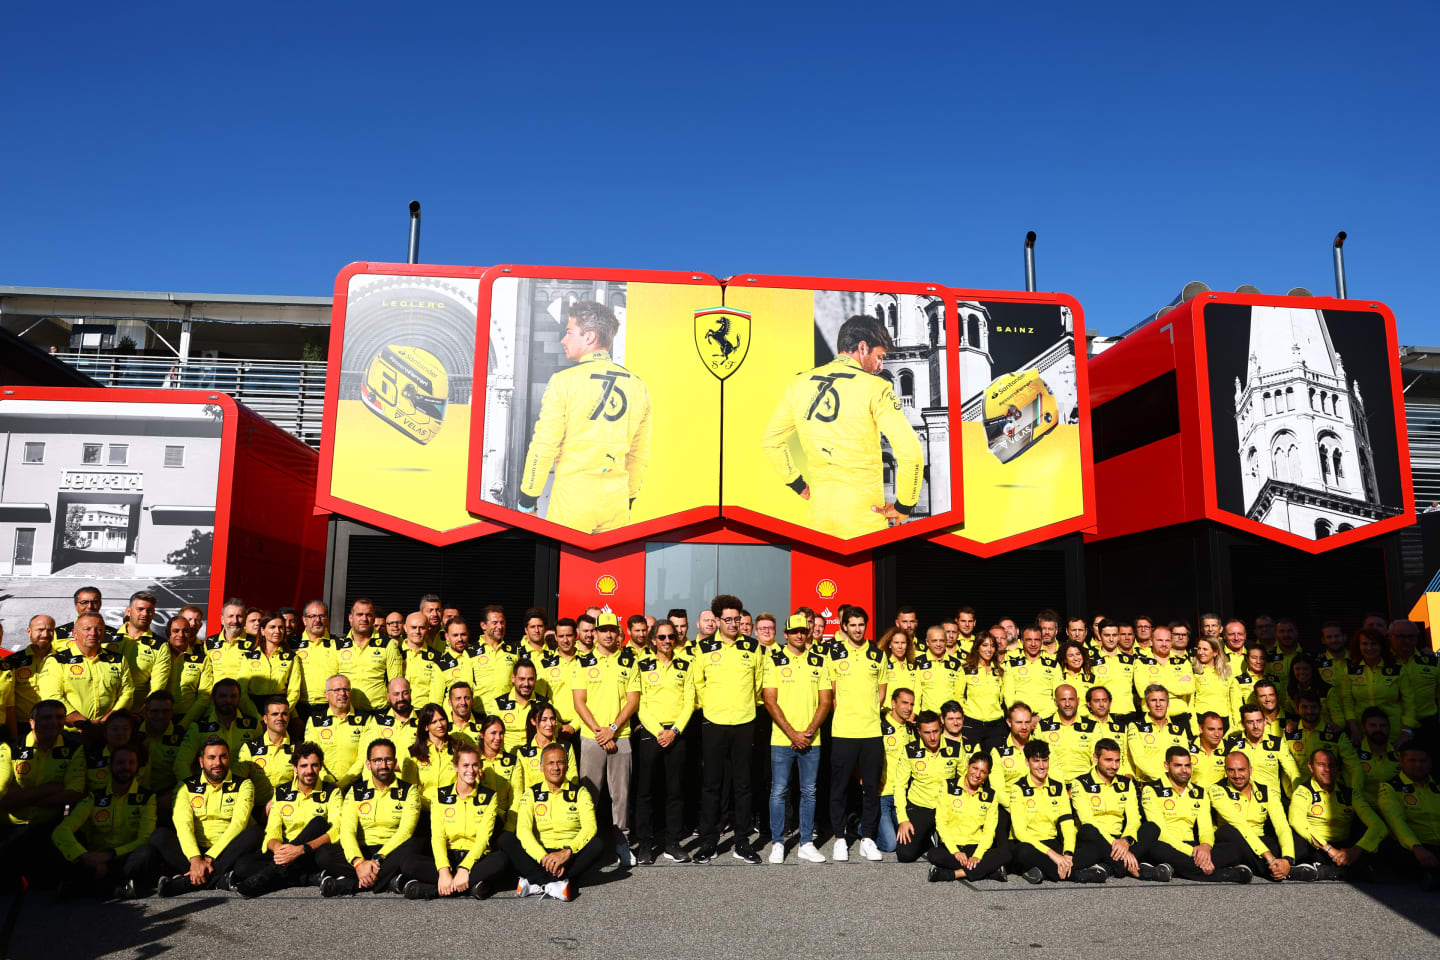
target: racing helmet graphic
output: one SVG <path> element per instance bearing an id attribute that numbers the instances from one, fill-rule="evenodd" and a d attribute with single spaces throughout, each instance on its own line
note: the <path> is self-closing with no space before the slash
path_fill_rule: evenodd
<path id="1" fill-rule="evenodd" d="M 378 350 L 368 365 L 360 393 L 363 404 L 388 424 L 418 443 L 425 444 L 433 440 L 443 426 L 448 399 L 448 379 L 443 365 L 432 353 L 417 347 L 390 344 Z"/>
<path id="2" fill-rule="evenodd" d="M 983 420 L 989 449 L 1002 463 L 1009 462 L 1024 453 L 1058 424 L 1058 407 L 1055 399 L 1036 368 L 1002 375 L 987 386 Z"/>

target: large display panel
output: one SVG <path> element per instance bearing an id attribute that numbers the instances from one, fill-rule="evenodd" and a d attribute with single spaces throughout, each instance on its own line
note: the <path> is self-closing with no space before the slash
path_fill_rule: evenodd
<path id="1" fill-rule="evenodd" d="M 1383 315 L 1367 310 L 1209 303 L 1204 309 L 1202 335 L 1213 437 L 1215 502 L 1218 509 L 1301 539 L 1320 540 L 1403 514 L 1406 506 L 1401 480 L 1391 370 L 1394 357 Z"/>
<path id="2" fill-rule="evenodd" d="M 959 337 L 956 348 L 960 370 L 965 523 L 932 538 L 937 543 L 984 557 L 1094 526 L 1094 503 L 1083 314 L 1077 301 L 1063 295 L 958 290 L 955 301 Z"/>
<path id="3" fill-rule="evenodd" d="M 477 389 L 482 391 L 484 415 L 471 423 L 468 507 L 477 514 L 592 550 L 719 516 L 720 380 L 699 344 L 700 320 L 723 304 L 720 283 L 709 275 L 658 271 L 588 270 L 507 265 L 488 268 L 480 283 L 480 316 L 486 319 L 475 342 Z M 716 338 L 733 351 L 734 336 Z"/>
<path id="4" fill-rule="evenodd" d="M 960 448 L 953 440 L 951 396 L 959 384 L 954 317 L 942 285 L 746 275 L 726 281 L 725 305 L 747 318 L 753 340 L 741 364 L 724 380 L 723 509 L 726 516 L 822 549 L 846 554 L 954 525 L 962 518 Z"/>
<path id="5" fill-rule="evenodd" d="M 11 645 L 22 645 L 29 616 L 47 614 L 63 625 L 76 617 L 71 594 L 81 585 L 95 584 L 103 593 L 107 622 L 115 627 L 131 593 L 147 589 L 158 596 L 157 617 L 166 620 L 186 604 L 206 605 L 209 594 L 225 413 L 219 405 L 28 399 L 0 399 L 0 449 L 5 450 L 0 482 L 0 618 Z"/>
<path id="6" fill-rule="evenodd" d="M 323 441 L 317 502 L 321 507 L 439 546 L 504 529 L 470 514 L 465 503 L 472 412 L 475 408 L 474 363 L 480 278 L 485 268 L 357 262 L 344 269 L 336 279 Z"/>

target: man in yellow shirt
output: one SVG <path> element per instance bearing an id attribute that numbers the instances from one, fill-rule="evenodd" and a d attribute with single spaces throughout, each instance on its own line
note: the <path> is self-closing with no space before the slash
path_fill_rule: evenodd
<path id="1" fill-rule="evenodd" d="M 902 749 L 891 768 L 889 778 L 894 788 L 894 802 L 899 820 L 896 833 L 897 859 L 903 863 L 915 862 L 929 849 L 936 820 L 936 807 L 948 781 L 961 775 L 966 767 L 966 759 L 960 748 L 945 742 L 939 715 L 933 711 L 921 711 L 916 717 L 917 738 Z"/>
<path id="2" fill-rule="evenodd" d="M 1073 871 L 1077 827 L 1067 786 L 1049 777 L 1051 749 L 1045 741 L 1031 741 L 1023 750 L 1028 772 L 1011 785 L 1008 803 L 1011 819 L 1011 832 L 1015 843 L 1012 849 L 1012 865 L 1028 883 L 1037 884 L 1047 879 L 1054 882 L 1068 879 Z"/>
<path id="3" fill-rule="evenodd" d="M 698 702 L 704 713 L 702 722 L 703 780 L 699 829 L 700 843 L 693 858 L 698 864 L 713 860 L 720 836 L 721 795 L 727 771 L 733 792 L 732 810 L 735 829 L 733 856 L 753 865 L 762 861 L 749 842 L 752 815 L 751 774 L 756 699 L 761 690 L 765 655 L 755 639 L 740 635 L 741 600 L 731 595 L 716 595 L 709 610 L 719 625 L 717 633 L 694 644 L 695 680 Z"/>
<path id="4" fill-rule="evenodd" d="M 503 609 L 500 605 L 488 605 L 481 610 L 481 636 L 470 652 L 470 664 L 475 697 L 480 704 L 488 704 L 491 698 L 503 695 L 510 687 L 514 666 L 522 657 L 521 644 L 506 639 L 506 621 Z M 458 617 L 449 622 L 454 623 Z"/>
<path id="5" fill-rule="evenodd" d="M 375 740 L 368 745 L 366 760 L 367 773 L 342 793 L 339 831 L 339 841 L 346 866 L 327 870 L 328 876 L 321 880 L 322 897 L 350 895 L 362 890 L 384 893 L 399 876 L 402 863 L 425 839 L 414 837 L 420 814 L 420 786 L 398 779 L 396 744 L 389 740 Z"/>
<path id="6" fill-rule="evenodd" d="M 304 885 L 309 875 L 321 867 L 321 851 L 332 846 L 332 820 L 337 820 L 340 793 L 331 782 L 322 780 L 324 757 L 322 749 L 314 743 L 305 743 L 294 749 L 290 778 L 275 787 L 273 803 L 269 806 L 261 852 L 250 852 L 237 863 L 234 890 L 247 899 L 287 887 Z"/>
<path id="7" fill-rule="evenodd" d="M 295 718 L 296 734 L 302 734 L 305 723 L 311 715 L 323 715 L 328 708 L 325 693 L 326 680 L 338 671 L 330 628 L 330 619 L 327 605 L 316 599 L 305 606 L 302 615 L 302 633 L 289 645 L 301 667 L 301 696 Z"/>
<path id="8" fill-rule="evenodd" d="M 1278 882 L 1290 875 L 1294 858 L 1293 834 L 1281 800 L 1279 787 L 1263 784 L 1252 778 L 1250 760 L 1245 753 L 1236 751 L 1226 756 L 1226 780 L 1210 788 L 1211 807 L 1218 821 L 1216 833 L 1217 847 L 1212 856 L 1217 867 L 1243 864 L 1254 874 Z"/>
<path id="9" fill-rule="evenodd" d="M 352 603 L 349 619 L 351 630 L 349 634 L 332 642 L 338 672 L 351 680 L 352 705 L 358 712 L 367 713 L 382 709 L 386 702 L 386 688 L 390 680 L 404 674 L 404 659 L 400 650 L 386 638 L 376 635 L 374 604 L 367 598 L 359 598 Z"/>
<path id="10" fill-rule="evenodd" d="M 143 703 L 150 690 L 167 688 L 170 662 L 165 638 L 155 636 L 151 629 L 157 601 L 156 595 L 148 591 L 138 591 L 131 595 L 121 627 L 116 634 L 121 640 L 119 648 L 131 673 L 135 704 Z"/>
<path id="11" fill-rule="evenodd" d="M 875 862 L 883 858 L 877 843 L 880 813 L 879 795 L 885 752 L 881 734 L 880 705 L 884 701 L 890 679 L 884 653 L 865 639 L 869 615 L 860 606 L 846 605 L 840 609 L 841 630 L 829 647 L 829 669 L 834 698 L 831 738 L 830 803 L 831 824 L 836 836 L 831 856 L 838 861 L 849 860 L 849 838 L 846 832 L 847 792 L 858 772 L 862 797 L 859 850 L 864 858 Z"/>
<path id="12" fill-rule="evenodd" d="M 1043 653 L 1043 632 L 1037 624 L 1022 629 L 1022 649 L 1018 656 L 1005 659 L 1002 687 L 1004 700 L 1007 706 L 1020 702 L 1027 704 L 1037 716 L 1048 718 L 1055 713 L 1054 692 L 1062 678 L 1059 662 Z"/>
<path id="13" fill-rule="evenodd" d="M 113 712 L 129 710 L 133 703 L 134 689 L 130 672 L 121 653 L 104 649 L 106 633 L 103 619 L 97 614 L 84 614 L 77 618 L 71 650 L 57 652 L 48 658 L 40 679 L 40 691 L 43 698 L 62 701 L 66 709 L 65 724 L 88 734 L 91 725 L 101 725 Z"/>
<path id="14" fill-rule="evenodd" d="M 939 712 L 945 703 L 957 699 L 957 675 L 962 671 L 962 659 L 949 654 L 946 649 L 946 639 L 943 626 L 931 626 L 926 631 L 923 650 L 919 652 L 911 665 L 912 676 L 911 681 L 917 688 L 917 710 Z"/>
<path id="15" fill-rule="evenodd" d="M 0 821 L 0 891 L 11 892 L 22 873 L 34 882 L 49 879 L 58 864 L 50 840 L 51 828 L 61 819 L 66 807 L 80 801 L 85 779 L 85 756 L 78 737 L 63 731 L 64 706 L 55 700 L 41 700 L 32 710 L 30 720 L 31 734 L 23 744 L 12 746 L 0 743 L 0 810 L 5 816 Z"/>
<path id="16" fill-rule="evenodd" d="M 1313 751 L 1308 760 L 1309 778 L 1296 786 L 1288 811 L 1296 849 L 1296 865 L 1291 875 L 1300 879 L 1310 879 L 1309 871 L 1300 870 L 1306 864 L 1315 866 L 1314 880 L 1344 879 L 1348 869 L 1367 855 L 1375 855 L 1389 832 L 1380 815 L 1368 802 L 1359 788 L 1343 784 L 1339 778 L 1341 760 L 1336 749 L 1322 745 Z"/>
<path id="17" fill-rule="evenodd" d="M 641 698 L 636 652 L 631 648 L 621 648 L 618 618 L 612 613 L 601 613 L 597 621 L 595 646 L 591 653 L 577 658 L 572 673 L 571 688 L 575 712 L 581 724 L 580 757 L 580 780 L 593 794 L 599 795 L 608 784 L 617 853 L 623 866 L 634 865 L 634 857 L 628 842 L 628 816 L 630 781 L 633 763 L 630 720 L 638 710 Z"/>
<path id="18" fill-rule="evenodd" d="M 34 706 L 43 699 L 40 693 L 40 676 L 46 662 L 54 651 L 55 623 L 53 618 L 45 615 L 36 615 L 30 618 L 27 628 L 29 642 L 27 646 L 0 660 L 0 719 L 11 741 L 20 742 L 22 729 L 26 728 Z"/>
<path id="19" fill-rule="evenodd" d="M 687 740 L 682 736 L 694 713 L 696 696 L 691 660 L 675 656 L 676 630 L 668 621 L 657 621 L 650 651 L 639 657 L 636 679 L 639 695 L 637 722 L 632 737 L 636 786 L 635 825 L 639 862 L 652 864 L 663 852 L 654 841 L 654 789 L 657 778 L 663 777 L 666 802 L 663 855 L 674 862 L 688 862 L 689 858 L 681 848 L 685 797 L 684 784 Z"/>
<path id="20" fill-rule="evenodd" d="M 212 889 L 222 882 L 228 887 L 228 876 L 240 857 L 259 848 L 262 835 L 259 825 L 250 823 L 254 800 L 254 787 L 249 779 L 235 777 L 230 770 L 230 748 L 221 736 L 211 736 L 203 743 L 199 758 L 200 774 L 184 779 L 177 787 L 173 810 L 173 828 L 157 829 L 150 840 L 173 875 L 161 876 L 157 893 L 162 897 L 173 896 L 199 889 Z"/>
<path id="21" fill-rule="evenodd" d="M 1379 810 L 1398 847 L 1393 865 L 1403 874 L 1419 872 L 1422 886 L 1434 890 L 1440 883 L 1440 786 L 1431 774 L 1432 762 L 1428 746 L 1411 739 L 1398 749 L 1399 773 L 1379 786 Z"/>
<path id="22" fill-rule="evenodd" d="M 810 627 L 807 615 L 798 612 L 788 618 L 784 633 L 785 645 L 770 654 L 762 679 L 762 700 L 773 722 L 770 742 L 771 778 L 769 809 L 772 844 L 770 863 L 781 863 L 784 859 L 785 808 L 792 768 L 796 768 L 799 789 L 797 857 L 807 862 L 818 863 L 826 861 L 814 844 L 814 818 L 821 749 L 821 728 L 833 702 L 833 690 L 824 656 L 810 649 Z"/>
<path id="23" fill-rule="evenodd" d="M 52 832 L 53 843 L 71 867 L 61 891 L 72 894 L 81 890 L 106 891 L 123 900 L 145 895 L 159 870 L 159 856 L 148 842 L 156 824 L 156 796 L 137 781 L 139 751 L 129 744 L 115 747 L 109 755 L 110 774 L 106 788 L 87 794 Z"/>
<path id="24" fill-rule="evenodd" d="M 611 350 L 620 325 L 611 307 L 594 301 L 577 301 L 569 306 L 569 316 L 561 345 L 573 366 L 557 371 L 548 381 L 523 467 L 518 509 L 534 512 L 553 465 L 554 477 L 545 519 L 592 535 L 617 529 L 630 523 L 630 507 L 641 491 L 649 456 L 651 402 L 648 389 L 640 378 L 612 359 Z"/>
<path id="25" fill-rule="evenodd" d="M 603 849 L 596 827 L 593 799 L 585 787 L 568 780 L 568 753 L 560 743 L 551 743 L 542 753 L 542 770 L 546 780 L 523 791 L 519 801 L 516 832 L 500 834 L 500 846 L 521 878 L 516 891 L 519 896 L 543 895 L 564 901 L 573 899 L 581 876 L 598 861 Z"/>
<path id="26" fill-rule="evenodd" d="M 843 322 L 838 333 L 835 359 L 793 378 L 761 437 L 761 447 L 784 483 L 810 503 L 810 525 L 820 533 L 848 539 L 904 522 L 917 506 L 923 481 L 924 450 L 889 382 L 878 376 L 894 342 L 884 324 L 876 318 L 858 314 Z M 889 440 L 895 463 L 895 502 L 886 502 L 880 435 Z M 801 476 L 788 442 L 797 433 L 811 476 Z"/>
<path id="27" fill-rule="evenodd" d="M 560 721 L 562 734 L 573 740 L 578 722 L 574 716 L 574 704 L 570 684 L 577 643 L 576 621 L 569 618 L 562 618 L 556 621 L 555 634 L 555 649 L 543 656 L 539 662 L 540 678 L 544 680 Z"/>
<path id="28" fill-rule="evenodd" d="M 1248 882 L 1253 874 L 1243 864 L 1219 869 L 1214 862 L 1215 830 L 1207 788 L 1191 780 L 1192 767 L 1190 754 L 1184 747 L 1168 748 L 1164 759 L 1165 773 L 1155 781 L 1142 786 L 1142 808 L 1147 820 L 1140 828 L 1139 838 L 1148 848 L 1148 858 L 1154 863 L 1142 865 L 1142 875 L 1162 882 L 1175 875 L 1191 881 Z"/>
<path id="29" fill-rule="evenodd" d="M 1091 771 L 1078 777 L 1070 786 L 1072 804 L 1078 824 L 1074 863 L 1076 881 L 1083 883 L 1104 883 L 1108 877 L 1140 877 L 1140 862 L 1147 852 L 1139 839 L 1140 811 L 1135 781 L 1119 772 L 1121 764 L 1121 752 L 1118 744 L 1107 738 L 1096 743 L 1095 764 Z"/>

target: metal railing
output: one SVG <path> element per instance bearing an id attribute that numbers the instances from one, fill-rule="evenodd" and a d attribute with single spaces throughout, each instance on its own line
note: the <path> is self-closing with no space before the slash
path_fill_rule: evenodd
<path id="1" fill-rule="evenodd" d="M 86 353 L 58 353 L 56 357 L 108 387 L 191 389 L 224 392 L 312 447 L 320 446 L 327 363 L 320 361 L 237 360 L 194 357 L 183 365 L 177 359 Z"/>

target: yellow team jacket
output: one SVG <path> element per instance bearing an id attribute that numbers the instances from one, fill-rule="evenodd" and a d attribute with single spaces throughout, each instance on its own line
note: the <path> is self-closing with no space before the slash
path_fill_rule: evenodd
<path id="1" fill-rule="evenodd" d="M 901 513 L 908 513 L 918 502 L 924 470 L 923 448 L 890 384 L 881 377 L 866 373 L 853 358 L 844 355 L 793 378 L 762 434 L 761 446 L 784 483 L 801 493 L 807 483 L 810 488 L 810 518 L 814 529 L 833 536 L 852 537 L 887 527 L 886 519 L 869 508 L 885 503 L 880 434 L 888 438 L 896 463 L 896 504 Z M 810 473 L 804 478 L 790 451 L 789 438 L 797 433 Z"/>
<path id="2" fill-rule="evenodd" d="M 639 495 L 649 457 L 651 404 L 648 389 L 641 379 L 612 360 L 607 349 L 586 354 L 573 366 L 556 372 L 548 381 L 524 464 L 519 503 L 528 509 L 542 493 L 553 463 L 555 476 L 547 519 L 561 523 L 592 515 L 602 521 L 623 513 L 628 521 L 628 501 Z M 586 532 L 597 532 L 602 523 L 591 526 Z"/>

